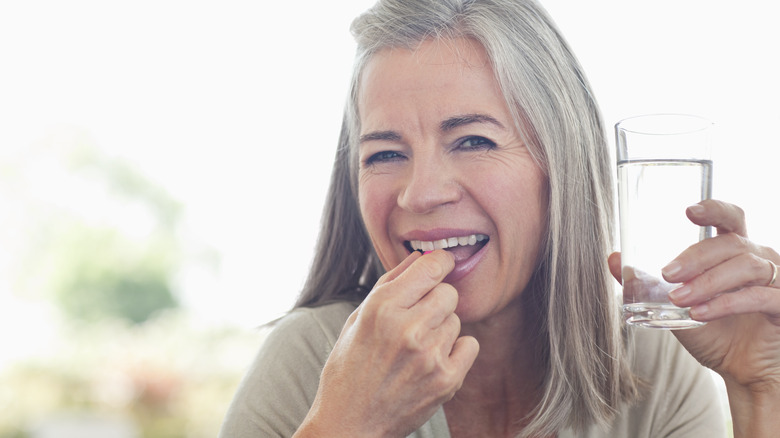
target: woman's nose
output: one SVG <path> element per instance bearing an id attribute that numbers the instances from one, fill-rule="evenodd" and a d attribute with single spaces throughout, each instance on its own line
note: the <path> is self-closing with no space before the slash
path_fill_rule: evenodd
<path id="1" fill-rule="evenodd" d="M 460 199 L 461 189 L 455 178 L 451 169 L 436 160 L 414 161 L 407 172 L 401 191 L 398 197 L 398 205 L 405 210 L 418 214 L 428 213 L 438 207 L 456 202 Z"/>

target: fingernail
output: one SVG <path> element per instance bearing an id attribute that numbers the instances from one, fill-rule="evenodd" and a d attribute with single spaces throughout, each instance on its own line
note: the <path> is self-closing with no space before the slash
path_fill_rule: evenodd
<path id="1" fill-rule="evenodd" d="M 663 276 L 668 279 L 669 277 L 673 276 L 681 271 L 682 265 L 677 261 L 675 260 L 671 262 L 661 270 Z"/>
<path id="2" fill-rule="evenodd" d="M 709 304 L 704 303 L 691 308 L 690 307 L 689 313 L 692 319 L 701 319 L 706 317 L 710 310 Z"/>
<path id="3" fill-rule="evenodd" d="M 673 290 L 668 293 L 668 295 L 672 301 L 677 301 L 686 297 L 691 293 L 691 287 L 687 285 L 683 285 L 678 288 Z"/>
<path id="4" fill-rule="evenodd" d="M 705 212 L 705 208 L 701 205 L 700 204 L 696 204 L 688 207 L 689 212 L 697 216 L 702 214 Z"/>

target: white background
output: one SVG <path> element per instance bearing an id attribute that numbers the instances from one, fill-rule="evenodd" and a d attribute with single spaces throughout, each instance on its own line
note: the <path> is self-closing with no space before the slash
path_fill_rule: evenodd
<path id="1" fill-rule="evenodd" d="M 64 127 L 85 131 L 108 153 L 126 158 L 185 204 L 187 234 L 216 248 L 222 257 L 217 274 L 192 272 L 180 283 L 183 300 L 205 320 L 253 327 L 279 315 L 291 305 L 309 266 L 337 136 L 354 47 L 347 27 L 355 15 L 370 5 L 371 1 L 151 1 L 115 2 L 78 0 L 0 2 L 0 158 Z M 544 2 L 585 67 L 609 127 L 624 117 L 653 112 L 688 112 L 711 118 L 719 126 L 715 153 L 714 196 L 738 204 L 745 209 L 753 239 L 780 249 L 780 239 L 776 233 L 778 140 L 775 132 L 780 121 L 780 65 L 777 61 L 778 15 L 771 1 L 747 0 L 738 3 L 714 0 L 598 1 L 551 0 Z M 11 293 L 0 289 L 0 298 Z"/>

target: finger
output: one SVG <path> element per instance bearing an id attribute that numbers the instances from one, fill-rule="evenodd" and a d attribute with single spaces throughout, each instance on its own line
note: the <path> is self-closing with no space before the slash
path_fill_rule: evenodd
<path id="1" fill-rule="evenodd" d="M 708 270 L 669 294 L 670 298 L 675 305 L 682 307 L 688 307 L 708 300 L 720 294 L 751 286 L 766 286 L 773 273 L 772 267 L 766 260 L 751 253 L 743 253 L 728 260 Z"/>
<path id="2" fill-rule="evenodd" d="M 452 353 L 455 344 L 460 336 L 461 324 L 460 318 L 455 314 L 451 312 L 434 331 L 434 337 L 436 337 L 439 346 L 439 350 L 443 357 L 449 357 Z"/>
<path id="3" fill-rule="evenodd" d="M 437 285 L 443 281 L 447 274 L 451 272 L 455 265 L 453 255 L 444 250 L 437 250 L 433 252 L 417 258 L 404 270 L 395 278 L 391 281 L 395 292 L 401 300 L 403 306 L 409 308 L 413 306 L 431 290 Z"/>
<path id="4" fill-rule="evenodd" d="M 398 277 L 404 271 L 416 260 L 423 255 L 418 252 L 419 251 L 414 251 L 403 260 L 398 265 L 387 272 L 378 279 L 377 285 L 383 284 L 391 281 Z"/>
<path id="5" fill-rule="evenodd" d="M 736 292 L 723 294 L 707 302 L 695 306 L 690 309 L 691 318 L 702 321 L 710 321 L 732 315 L 755 313 L 761 313 L 772 319 L 775 324 L 780 324 L 780 295 L 776 289 L 757 286 L 742 289 Z"/>
<path id="6" fill-rule="evenodd" d="M 700 241 L 684 250 L 679 256 L 662 269 L 663 278 L 669 282 L 685 282 L 715 266 L 741 254 L 760 252 L 759 248 L 748 239 L 735 233 L 729 233 Z"/>
<path id="7" fill-rule="evenodd" d="M 415 318 L 419 320 L 424 320 L 427 326 L 432 329 L 440 326 L 449 316 L 453 315 L 458 303 L 458 292 L 454 287 L 446 283 L 440 283 L 432 289 L 417 303 L 412 308 L 415 313 Z"/>
<path id="8" fill-rule="evenodd" d="M 691 221 L 696 224 L 702 226 L 711 226 L 716 227 L 718 234 L 734 233 L 747 238 L 747 231 L 744 211 L 738 206 L 720 201 L 708 199 L 686 209 L 686 214 Z"/>
<path id="9" fill-rule="evenodd" d="M 767 287 L 780 288 L 777 281 L 778 277 L 778 266 L 772 261 L 767 259 L 767 261 L 770 266 L 770 279 L 766 286 Z"/>
<path id="10" fill-rule="evenodd" d="M 381 286 L 390 282 L 396 278 L 421 256 L 417 251 L 413 251 L 410 255 L 403 260 L 395 267 L 383 274 L 377 281 L 375 286 L 364 301 L 360 303 L 360 304 L 356 310 L 347 320 L 347 325 L 351 325 L 367 303 L 372 302 L 376 295 L 382 295 L 383 288 Z"/>
<path id="11" fill-rule="evenodd" d="M 455 341 L 449 358 L 452 369 L 452 373 L 457 384 L 452 393 L 451 396 L 460 388 L 466 375 L 474 363 L 479 352 L 480 348 L 478 341 L 473 336 L 461 336 Z"/>
<path id="12" fill-rule="evenodd" d="M 610 272 L 617 281 L 622 284 L 621 261 L 621 252 L 614 252 L 608 256 L 608 264 Z"/>

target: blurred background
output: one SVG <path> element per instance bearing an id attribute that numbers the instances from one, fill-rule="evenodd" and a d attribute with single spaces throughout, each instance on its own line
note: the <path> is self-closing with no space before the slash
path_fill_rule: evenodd
<path id="1" fill-rule="evenodd" d="M 106 2 L 85 0 L 8 2 L 0 0 L 0 437 L 214 437 L 236 385 L 262 341 L 265 323 L 281 315 L 292 305 L 310 262 L 340 122 L 354 48 L 347 26 L 372 0 L 276 2 L 236 0 Z M 753 240 L 778 248 L 776 176 L 780 144 L 772 131 L 780 119 L 780 64 L 775 62 L 778 14 L 770 2 L 747 0 L 736 7 L 731 2 L 696 0 L 651 2 L 550 0 L 543 2 L 579 56 L 598 97 L 609 128 L 620 119 L 644 113 L 683 112 L 705 116 L 716 122 L 714 196 L 744 207 Z"/>

